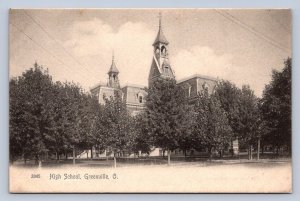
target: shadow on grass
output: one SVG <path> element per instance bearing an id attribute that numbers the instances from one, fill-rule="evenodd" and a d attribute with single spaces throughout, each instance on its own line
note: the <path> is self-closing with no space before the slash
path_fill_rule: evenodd
<path id="1" fill-rule="evenodd" d="M 275 165 L 285 164 L 290 161 L 290 157 L 285 157 L 277 158 L 265 156 L 258 160 L 254 159 L 252 160 L 248 160 L 246 155 L 242 155 L 233 157 L 229 156 L 226 156 L 222 158 L 214 158 L 211 160 L 204 156 L 199 157 L 193 156 L 186 157 L 182 156 L 175 156 L 171 157 L 171 166 L 200 166 L 204 167 L 206 166 L 229 165 L 246 165 L 249 167 L 272 167 Z M 117 160 L 117 166 L 120 167 L 144 166 L 159 165 L 167 165 L 167 157 L 144 157 L 136 158 L 122 157 L 118 157 Z M 76 159 L 76 167 L 108 168 L 114 166 L 113 158 L 97 158 L 93 159 Z M 50 159 L 42 161 L 42 166 L 47 168 L 66 167 L 73 167 L 73 159 L 55 160 Z M 37 166 L 34 160 L 30 160 L 25 163 L 20 160 L 13 163 L 13 166 L 18 167 L 32 168 L 36 168 Z"/>

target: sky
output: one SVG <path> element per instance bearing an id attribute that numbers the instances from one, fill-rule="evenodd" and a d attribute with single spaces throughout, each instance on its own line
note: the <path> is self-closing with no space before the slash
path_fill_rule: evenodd
<path id="1" fill-rule="evenodd" d="M 29 10 L 10 10 L 9 57 L 9 78 L 20 76 L 36 62 L 49 70 L 49 74 L 53 77 L 54 81 L 73 81 L 88 90 L 100 82 L 106 83 L 108 78 L 107 73 L 111 64 L 113 51 L 116 65 L 120 72 L 119 77 L 121 85 L 133 84 L 147 86 L 149 73 L 153 55 L 153 44 L 158 30 L 159 12 L 161 12 L 163 32 L 169 42 L 168 48 L 171 67 L 175 72 L 176 79 L 179 80 L 197 74 L 228 80 L 240 87 L 245 84 L 250 86 L 257 96 L 261 97 L 264 88 L 271 80 L 272 70 L 282 70 L 284 59 L 292 56 L 291 47 L 292 42 L 291 29 L 291 10 L 277 9 L 227 9 L 220 10 L 210 9 L 75 9 L 33 9 Z"/>

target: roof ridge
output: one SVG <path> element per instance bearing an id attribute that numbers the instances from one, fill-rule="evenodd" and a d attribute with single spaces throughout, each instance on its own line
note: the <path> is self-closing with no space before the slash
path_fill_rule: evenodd
<path id="1" fill-rule="evenodd" d="M 179 80 L 178 81 L 177 83 L 181 83 L 194 78 L 200 78 L 209 80 L 214 81 L 218 81 L 219 79 L 218 77 L 214 77 L 200 74 L 197 73 L 192 75 Z"/>

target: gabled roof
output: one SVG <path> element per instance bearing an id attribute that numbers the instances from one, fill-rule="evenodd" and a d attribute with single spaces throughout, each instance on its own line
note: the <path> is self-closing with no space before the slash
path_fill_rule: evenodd
<path id="1" fill-rule="evenodd" d="M 209 76 L 198 74 L 194 74 L 194 75 L 187 77 L 178 81 L 177 83 L 179 84 L 192 79 L 196 79 L 198 78 L 212 81 L 216 82 L 220 81 L 219 80 L 218 76 L 217 78 Z"/>

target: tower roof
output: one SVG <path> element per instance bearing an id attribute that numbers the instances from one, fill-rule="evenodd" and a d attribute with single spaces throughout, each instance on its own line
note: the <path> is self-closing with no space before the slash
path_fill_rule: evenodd
<path id="1" fill-rule="evenodd" d="M 112 63 L 110 68 L 108 72 L 108 74 L 113 73 L 119 73 L 119 71 L 116 66 L 114 59 L 114 55 L 113 53 L 112 59 Z"/>
<path id="2" fill-rule="evenodd" d="M 161 22 L 161 13 L 159 16 L 159 28 L 157 36 L 153 44 L 154 45 L 158 43 L 169 44 L 169 43 L 163 33 Z"/>

